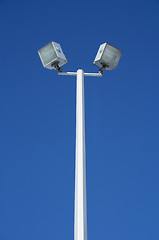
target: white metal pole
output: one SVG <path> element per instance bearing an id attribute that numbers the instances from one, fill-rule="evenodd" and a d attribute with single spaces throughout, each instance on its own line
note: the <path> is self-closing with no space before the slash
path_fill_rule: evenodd
<path id="1" fill-rule="evenodd" d="M 83 70 L 79 69 L 77 72 L 77 76 L 76 105 L 76 149 L 75 170 L 75 197 L 74 228 L 74 240 L 87 240 L 87 217 L 86 184 L 86 164 L 85 143 L 85 114 L 84 93 L 84 74 Z"/>

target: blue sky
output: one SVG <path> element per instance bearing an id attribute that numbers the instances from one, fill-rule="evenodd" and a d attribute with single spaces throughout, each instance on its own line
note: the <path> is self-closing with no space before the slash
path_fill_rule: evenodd
<path id="1" fill-rule="evenodd" d="M 36 50 L 51 41 L 60 42 L 69 63 L 63 67 L 63 71 L 75 71 L 80 68 L 87 72 L 94 72 L 98 70 L 92 63 L 100 44 L 108 42 L 123 50 L 123 54 L 116 70 L 105 72 L 103 78 L 85 78 L 86 132 L 87 184 L 88 214 L 88 239 L 131 240 L 159 240 L 159 110 L 159 79 L 158 75 L 159 33 L 159 0 L 109 1 L 42 1 L 11 1 L 0 0 L 0 27 L 1 31 L 0 44 L 0 151 L 0 240 L 50 240 L 73 239 L 74 182 L 75 134 L 75 96 L 76 84 L 75 77 L 58 76 L 56 71 L 50 71 L 43 68 Z"/>

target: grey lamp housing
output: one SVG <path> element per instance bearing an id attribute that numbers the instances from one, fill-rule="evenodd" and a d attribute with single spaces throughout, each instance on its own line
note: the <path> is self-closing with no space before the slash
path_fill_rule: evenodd
<path id="1" fill-rule="evenodd" d="M 101 44 L 98 51 L 94 61 L 93 64 L 99 67 L 102 71 L 105 70 L 111 70 L 116 68 L 118 64 L 120 57 L 122 53 L 123 52 L 119 49 L 106 42 L 106 43 Z"/>
<path id="2" fill-rule="evenodd" d="M 62 66 L 68 62 L 65 55 L 64 54 L 61 47 L 58 43 L 52 41 L 46 45 L 40 49 L 39 49 L 38 53 L 42 62 L 43 66 L 46 68 L 51 70 L 54 69 L 59 71 Z"/>

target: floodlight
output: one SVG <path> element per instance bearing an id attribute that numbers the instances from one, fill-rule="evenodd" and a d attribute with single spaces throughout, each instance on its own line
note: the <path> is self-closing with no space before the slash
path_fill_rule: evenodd
<path id="1" fill-rule="evenodd" d="M 102 71 L 105 70 L 111 70 L 116 68 L 118 64 L 120 57 L 122 53 L 122 51 L 117 48 L 106 42 L 106 43 L 100 45 L 100 46 L 94 61 L 93 64 L 94 64 L 99 67 Z"/>
<path id="2" fill-rule="evenodd" d="M 59 71 L 62 66 L 67 63 L 67 61 L 66 57 L 63 52 L 61 46 L 57 43 L 52 41 L 46 45 L 39 50 L 38 53 L 42 62 L 42 63 L 45 68 L 51 69 L 50 70 L 54 69 Z"/>
<path id="3" fill-rule="evenodd" d="M 85 116 L 84 85 L 84 77 L 102 77 L 103 71 L 108 69 L 110 70 L 116 68 L 118 64 L 122 51 L 106 42 L 100 46 L 97 54 L 93 63 L 100 68 L 98 73 L 91 73 L 85 72 L 81 69 L 79 69 L 75 72 L 62 72 L 61 66 L 67 63 L 67 60 L 59 44 L 54 42 L 51 42 L 45 46 L 38 51 L 41 60 L 44 67 L 50 69 L 55 69 L 58 71 L 58 75 L 76 76 L 76 131 L 75 169 L 75 183 L 74 218 L 74 240 L 87 240 L 87 204 L 86 197 L 87 199 L 86 186 L 86 159 L 85 136 Z M 65 118 L 63 117 L 63 118 L 65 122 Z M 67 91 L 67 88 L 64 90 Z"/>

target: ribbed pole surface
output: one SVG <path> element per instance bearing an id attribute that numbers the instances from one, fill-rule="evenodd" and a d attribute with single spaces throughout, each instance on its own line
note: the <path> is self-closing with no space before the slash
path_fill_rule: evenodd
<path id="1" fill-rule="evenodd" d="M 79 69 L 77 72 L 77 80 L 76 101 L 76 149 L 75 170 L 75 203 L 74 224 L 74 240 L 87 240 L 87 215 L 86 194 L 86 170 L 85 137 L 85 114 L 84 93 L 84 74 L 83 70 Z"/>

